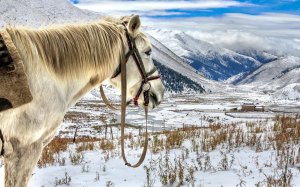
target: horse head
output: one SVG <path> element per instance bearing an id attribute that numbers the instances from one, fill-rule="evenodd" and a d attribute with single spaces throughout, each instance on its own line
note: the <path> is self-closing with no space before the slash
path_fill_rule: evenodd
<path id="1" fill-rule="evenodd" d="M 163 98 L 165 88 L 163 84 L 158 71 L 154 65 L 151 54 L 152 50 L 151 44 L 148 38 L 144 33 L 140 31 L 141 23 L 139 16 L 135 15 L 123 17 L 122 16 L 121 21 L 124 28 L 127 42 L 125 42 L 125 55 L 122 63 L 126 63 L 127 91 L 127 96 L 133 99 L 135 104 L 141 106 L 145 107 L 146 106 L 150 109 L 154 108 L 160 104 Z M 109 81 L 115 88 L 121 89 L 121 67 L 119 67 Z"/>

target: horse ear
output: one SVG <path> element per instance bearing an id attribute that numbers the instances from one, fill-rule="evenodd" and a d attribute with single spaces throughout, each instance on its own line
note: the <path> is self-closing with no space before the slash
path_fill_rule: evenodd
<path id="1" fill-rule="evenodd" d="M 139 32 L 140 26 L 141 26 L 141 22 L 139 16 L 137 15 L 132 16 L 129 20 L 127 25 L 127 29 L 130 35 L 134 38 L 136 37 Z"/>

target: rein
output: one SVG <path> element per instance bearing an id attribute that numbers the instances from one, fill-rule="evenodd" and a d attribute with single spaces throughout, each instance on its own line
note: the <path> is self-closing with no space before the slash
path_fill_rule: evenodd
<path id="1" fill-rule="evenodd" d="M 135 39 L 130 36 L 127 29 L 124 23 L 125 31 L 129 50 L 125 56 L 125 61 L 121 62 L 119 66 L 111 78 L 114 78 L 121 74 L 121 92 L 122 96 L 121 107 L 121 147 L 122 157 L 125 163 L 125 165 L 130 167 L 135 168 L 139 167 L 143 162 L 145 158 L 147 152 L 148 144 L 148 131 L 147 127 L 148 115 L 148 107 L 150 100 L 150 93 L 151 85 L 148 81 L 159 79 L 160 77 L 159 75 L 155 76 L 150 76 L 158 70 L 154 67 L 150 72 L 146 72 L 142 59 L 138 50 L 136 46 Z M 124 139 L 126 116 L 126 106 L 130 103 L 126 101 L 127 96 L 126 95 L 127 90 L 126 73 L 126 65 L 131 55 L 132 56 L 138 68 L 139 72 L 142 77 L 142 81 L 139 89 L 134 99 L 134 105 L 138 107 L 138 99 L 143 91 L 144 101 L 143 105 L 144 105 L 146 125 L 145 141 L 141 157 L 140 158 L 137 163 L 133 165 L 128 162 L 126 158 L 125 149 L 125 137 Z M 115 110 L 118 110 L 110 103 L 105 95 L 102 85 L 100 87 L 100 94 L 108 108 Z"/>

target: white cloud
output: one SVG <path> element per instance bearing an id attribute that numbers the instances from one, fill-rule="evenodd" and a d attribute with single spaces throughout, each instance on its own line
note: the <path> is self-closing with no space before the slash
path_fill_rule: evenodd
<path id="1" fill-rule="evenodd" d="M 300 36 L 300 16 L 296 15 L 284 14 L 264 13 L 266 14 L 258 15 L 236 14 L 227 14 L 222 17 L 199 17 L 193 18 L 167 19 L 160 19 L 159 22 L 154 19 L 144 18 L 148 25 L 153 25 L 171 28 L 181 30 L 194 30 L 214 32 L 217 31 L 240 30 L 248 32 L 260 33 L 258 34 L 262 35 L 278 37 L 284 37 L 288 38 Z"/>
<path id="2" fill-rule="evenodd" d="M 275 23 L 293 22 L 299 22 L 300 20 L 298 15 L 287 14 L 281 13 L 267 13 L 260 15 L 249 15 L 245 14 L 231 13 L 232 14 L 227 14 L 227 17 L 242 19 L 246 20 L 257 21 L 267 21 Z"/>
<path id="3" fill-rule="evenodd" d="M 183 31 L 188 33 L 194 37 L 204 41 L 234 50 L 239 49 L 248 48 L 277 51 L 278 53 L 289 54 L 297 56 L 300 56 L 300 45 L 299 41 L 300 35 L 300 16 L 296 15 L 282 14 L 266 13 L 261 15 L 231 14 L 227 14 L 222 17 L 217 18 L 211 17 L 201 17 L 185 19 L 161 20 L 145 18 L 143 20 L 143 25 L 153 28 L 166 28 L 166 29 Z"/>
<path id="4" fill-rule="evenodd" d="M 284 53 L 288 53 L 293 55 L 300 56 L 300 45 L 299 41 L 300 35 L 300 15 L 272 13 L 264 13 L 260 15 L 252 15 L 237 13 L 226 14 L 220 17 L 201 17 L 189 18 L 167 19 L 157 19 L 147 18 L 147 16 L 181 15 L 186 13 L 171 11 L 173 9 L 195 9 L 203 11 L 209 11 L 215 8 L 258 6 L 251 4 L 243 3 L 233 0 L 179 1 L 169 1 L 165 0 L 159 1 L 130 1 L 126 0 L 122 1 L 108 1 L 86 0 L 76 6 L 91 10 L 114 15 L 138 14 L 142 16 L 142 25 L 150 26 L 153 28 L 165 28 L 169 29 L 189 32 L 199 39 L 218 45 L 233 49 L 248 48 L 250 47 L 265 50 L 275 49 Z"/>
<path id="5" fill-rule="evenodd" d="M 220 8 L 248 6 L 252 6 L 251 4 L 238 2 L 239 1 L 221 0 L 216 0 L 194 1 L 175 1 L 177 2 L 171 1 L 148 1 L 142 0 L 144 1 L 84 1 L 76 5 L 77 7 L 94 11 L 99 12 L 118 15 L 123 14 L 129 14 L 133 12 L 137 12 L 142 15 L 149 14 L 150 11 L 161 11 L 165 16 L 166 10 L 179 9 L 198 9 L 205 10 L 215 8 Z M 175 16 L 178 13 L 173 12 Z M 170 14 L 172 13 L 167 12 Z"/>
<path id="6" fill-rule="evenodd" d="M 136 14 L 138 15 L 149 16 L 170 16 L 181 15 L 185 15 L 186 13 L 181 12 L 167 11 L 161 10 L 163 11 L 159 10 L 155 10 L 153 11 L 149 11 L 145 12 L 141 11 L 132 11 L 131 13 Z M 129 13 L 124 13 L 128 15 L 129 14 L 131 14 Z M 124 15 L 123 12 L 122 15 Z"/>

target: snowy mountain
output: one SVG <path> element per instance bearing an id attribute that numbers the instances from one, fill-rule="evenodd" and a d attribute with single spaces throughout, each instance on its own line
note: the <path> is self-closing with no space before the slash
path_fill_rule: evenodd
<path id="1" fill-rule="evenodd" d="M 285 77 L 291 73 L 295 70 L 299 69 L 300 62 L 300 58 L 298 57 L 289 56 L 287 57 L 282 57 L 279 59 L 266 64 L 262 66 L 256 70 L 246 77 L 241 81 L 237 84 L 257 84 L 261 85 L 265 84 L 269 84 L 270 81 L 274 81 L 279 80 Z M 300 79 L 300 75 L 294 78 Z M 288 81 L 293 81 L 293 77 L 288 77 L 292 79 Z M 291 82 L 287 82 L 287 84 L 289 83 Z M 284 84 L 285 82 L 281 83 Z"/>
<path id="2" fill-rule="evenodd" d="M 92 20 L 99 19 L 101 14 L 88 11 L 82 10 L 72 5 L 70 1 L 64 0 L 50 0 L 52 1 L 44 0 L 13 0 L 5 1 L 1 0 L 0 3 L 0 27 L 6 25 L 17 26 L 15 25 L 30 26 L 34 26 L 34 27 L 52 24 L 81 21 L 88 20 Z"/>
<path id="3" fill-rule="evenodd" d="M 289 57 L 282 57 L 277 60 L 273 61 L 262 66 L 248 75 L 243 79 L 236 84 L 241 85 L 247 85 L 252 87 L 255 89 L 264 90 L 265 92 L 272 93 L 275 97 L 285 99 L 300 99 L 300 57 L 287 56 Z"/>
<path id="4" fill-rule="evenodd" d="M 151 41 L 153 48 L 153 59 L 162 64 L 166 67 L 171 69 L 186 77 L 199 84 L 200 83 L 203 88 L 207 91 L 214 91 L 218 88 L 222 87 L 219 83 L 212 80 L 210 80 L 206 78 L 196 70 L 192 67 L 185 61 L 164 45 L 156 39 L 150 35 L 148 35 Z"/>
<path id="5" fill-rule="evenodd" d="M 273 52 L 264 51 L 253 49 L 244 49 L 240 50 L 236 50 L 234 51 L 242 55 L 246 56 L 251 57 L 256 60 L 264 64 L 267 63 L 268 63 L 277 59 L 278 57 L 279 56 L 271 53 Z"/>
<path id="6" fill-rule="evenodd" d="M 154 59 L 154 63 L 155 65 L 158 69 L 161 75 L 162 80 L 164 85 L 165 85 L 167 91 L 171 93 L 182 93 L 186 94 L 197 93 L 202 93 L 206 91 L 204 87 L 196 82 L 170 68 L 169 68 L 155 60 Z"/>
<path id="7" fill-rule="evenodd" d="M 181 31 L 173 31 L 165 29 L 154 29 L 148 28 L 147 32 L 159 40 L 159 41 L 181 57 L 193 67 L 207 77 L 207 78 L 215 80 L 224 80 L 239 73 L 254 70 L 258 67 L 262 65 L 263 63 L 271 61 L 274 57 L 266 53 L 250 52 L 247 55 L 246 51 L 238 53 L 231 50 L 216 46 L 204 41 L 194 38 L 193 36 Z"/>
<path id="8" fill-rule="evenodd" d="M 158 29 L 146 28 L 147 32 L 157 40 L 156 43 L 160 43 L 169 48 L 173 52 L 182 58 L 182 63 L 190 64 L 194 69 L 199 71 L 206 77 L 217 80 L 223 80 L 228 79 L 223 83 L 238 85 L 242 90 L 252 88 L 255 90 L 270 94 L 279 99 L 293 99 L 300 100 L 300 59 L 297 57 L 289 56 L 281 57 L 272 51 L 259 50 L 251 48 L 245 49 L 246 48 L 231 50 L 197 39 L 200 37 L 195 37 L 195 33 L 191 34 L 189 32 L 173 31 L 166 29 Z"/>

